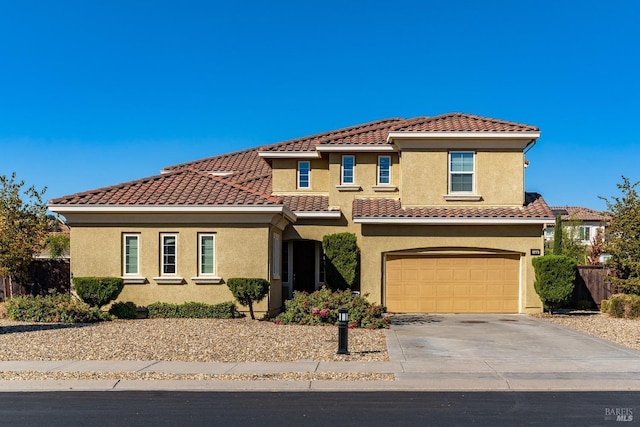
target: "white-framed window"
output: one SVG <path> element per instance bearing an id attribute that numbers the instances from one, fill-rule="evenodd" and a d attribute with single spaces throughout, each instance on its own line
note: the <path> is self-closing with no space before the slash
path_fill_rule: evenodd
<path id="1" fill-rule="evenodd" d="M 198 236 L 198 276 L 214 276 L 216 272 L 215 265 L 215 241 L 216 235 L 213 233 L 200 233 Z"/>
<path id="2" fill-rule="evenodd" d="M 139 234 L 123 234 L 123 271 L 125 276 L 129 275 L 136 276 L 140 274 L 140 259 L 139 255 L 140 245 L 140 238 Z"/>
<path id="3" fill-rule="evenodd" d="M 475 152 L 449 152 L 449 193 L 474 193 Z"/>
<path id="4" fill-rule="evenodd" d="M 341 184 L 354 184 L 355 156 L 351 155 L 342 155 L 341 176 Z"/>
<path id="5" fill-rule="evenodd" d="M 391 160 L 391 156 L 378 156 L 377 177 L 377 184 L 380 185 L 391 184 L 390 178 Z"/>
<path id="6" fill-rule="evenodd" d="M 582 241 L 590 241 L 591 239 L 591 227 L 587 226 L 580 226 L 579 229 L 579 236 Z"/>
<path id="7" fill-rule="evenodd" d="M 299 161 L 298 164 L 297 179 L 298 189 L 306 189 L 310 188 L 310 161 Z"/>
<path id="8" fill-rule="evenodd" d="M 272 277 L 275 279 L 281 279 L 281 260 L 282 250 L 280 242 L 280 235 L 276 233 L 273 233 L 273 238 L 272 245 L 273 243 L 272 252 Z"/>
<path id="9" fill-rule="evenodd" d="M 162 233 L 161 235 L 161 275 L 176 275 L 177 271 L 177 234 Z"/>

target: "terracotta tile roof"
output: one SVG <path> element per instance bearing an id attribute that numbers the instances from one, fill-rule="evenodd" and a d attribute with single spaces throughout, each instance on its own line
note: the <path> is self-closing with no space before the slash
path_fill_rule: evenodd
<path id="1" fill-rule="evenodd" d="M 185 168 L 164 174 L 108 187 L 76 194 L 52 200 L 50 204 L 93 205 L 239 205 L 270 205 L 283 204 L 281 199 L 207 173 Z"/>
<path id="2" fill-rule="evenodd" d="M 327 198 L 322 196 L 288 196 L 282 199 L 272 196 L 272 179 L 270 162 L 259 156 L 259 151 L 294 152 L 314 151 L 317 144 L 330 145 L 386 145 L 389 131 L 430 131 L 451 130 L 515 132 L 538 129 L 530 126 L 460 113 L 453 113 L 440 116 L 409 119 L 395 118 L 380 120 L 266 146 L 249 149 L 166 167 L 161 175 L 58 198 L 51 201 L 52 204 L 109 205 L 162 205 L 181 204 L 188 205 L 279 204 L 284 203 L 294 211 L 325 211 L 329 210 Z"/>
<path id="3" fill-rule="evenodd" d="M 403 123 L 406 119 L 392 118 L 367 123 L 327 132 L 305 137 L 299 138 L 268 146 L 262 147 L 261 151 L 276 152 L 285 152 L 314 151 L 317 144 L 387 144 L 386 138 L 388 131 L 396 124 Z"/>
<path id="4" fill-rule="evenodd" d="M 330 211 L 329 206 L 329 200 L 327 196 L 311 195 L 303 195 L 301 196 L 282 196 L 285 205 L 291 210 L 295 212 L 326 212 Z"/>
<path id="5" fill-rule="evenodd" d="M 461 113 L 449 113 L 443 115 L 428 117 L 418 117 L 410 119 L 398 118 L 390 118 L 319 134 L 283 142 L 278 144 L 262 147 L 260 151 L 273 152 L 297 152 L 314 151 L 317 145 L 387 145 L 388 132 L 435 132 L 450 131 L 485 132 L 489 131 L 496 132 L 524 132 L 539 131 L 537 127 L 496 119 Z"/>
<path id="6" fill-rule="evenodd" d="M 483 218 L 544 219 L 553 219 L 553 214 L 543 198 L 537 193 L 526 193 L 525 203 L 522 208 L 507 208 L 501 207 L 497 208 L 467 207 L 428 207 L 402 208 L 400 200 L 396 199 L 355 199 L 353 203 L 353 218 L 437 218 L 442 219 L 447 218 L 451 219 L 456 218 Z"/>
<path id="7" fill-rule="evenodd" d="M 606 222 L 612 219 L 604 213 L 591 209 L 583 207 L 567 206 L 550 207 L 554 216 L 561 215 L 561 219 L 565 221 L 573 220 L 590 221 L 597 221 Z"/>
<path id="8" fill-rule="evenodd" d="M 417 117 L 412 119 L 406 120 L 404 124 L 395 127 L 394 131 L 444 132 L 536 132 L 540 130 L 537 127 L 513 122 L 462 113 L 450 113 L 432 117 Z"/>

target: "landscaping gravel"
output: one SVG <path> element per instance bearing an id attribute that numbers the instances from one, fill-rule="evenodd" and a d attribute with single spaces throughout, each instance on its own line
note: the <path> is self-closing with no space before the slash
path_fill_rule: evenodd
<path id="1" fill-rule="evenodd" d="M 557 324 L 597 337 L 614 342 L 632 349 L 640 350 L 640 320 L 617 318 L 610 317 L 602 314 L 596 311 L 573 311 L 560 314 L 540 314 L 535 316 L 549 322 Z"/>
<path id="2" fill-rule="evenodd" d="M 206 319 L 155 319 L 121 320 L 80 325 L 46 324 L 16 322 L 5 319 L 0 320 L 0 360 L 139 360 L 217 362 L 278 362 L 303 360 L 326 361 L 389 361 L 384 331 L 379 330 L 349 329 L 349 355 L 336 355 L 338 327 L 333 326 L 277 325 L 271 322 L 250 320 L 245 318 L 230 320 Z"/>

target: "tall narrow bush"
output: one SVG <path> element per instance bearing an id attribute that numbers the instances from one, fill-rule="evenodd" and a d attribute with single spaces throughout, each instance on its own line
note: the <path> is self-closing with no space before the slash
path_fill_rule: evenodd
<path id="1" fill-rule="evenodd" d="M 557 215 L 556 218 L 554 230 L 553 253 L 553 255 L 562 255 L 563 249 L 563 230 L 562 226 L 561 215 Z"/>
<path id="2" fill-rule="evenodd" d="M 255 319 L 253 307 L 253 303 L 262 301 L 268 293 L 270 284 L 267 280 L 259 278 L 231 278 L 226 282 L 235 299 L 241 304 L 249 307 L 251 319 Z"/>
<path id="3" fill-rule="evenodd" d="M 533 258 L 532 262 L 535 270 L 535 277 L 534 287 L 542 302 L 544 307 L 552 313 L 556 309 L 568 303 L 574 290 L 577 271 L 577 263 L 575 259 L 566 256 L 550 255 Z"/>
<path id="4" fill-rule="evenodd" d="M 359 268 L 360 256 L 355 234 L 351 233 L 338 233 L 334 234 L 323 236 L 323 248 L 325 259 L 325 279 L 328 287 L 334 290 L 357 289 L 359 284 Z"/>

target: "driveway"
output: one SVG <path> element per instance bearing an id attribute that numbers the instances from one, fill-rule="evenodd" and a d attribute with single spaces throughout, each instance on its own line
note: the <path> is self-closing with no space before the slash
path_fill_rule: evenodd
<path id="1" fill-rule="evenodd" d="M 479 388 L 498 388 L 539 389 L 544 388 L 547 381 L 556 390 L 564 381 L 569 389 L 638 389 L 640 382 L 640 352 L 525 315 L 499 315 L 448 314 L 444 315 L 399 315 L 394 317 L 387 339 L 391 361 L 400 362 L 404 372 L 397 374 L 397 379 L 406 381 L 421 380 L 442 381 L 443 385 L 465 382 L 467 389 L 469 378 L 475 378 Z"/>

